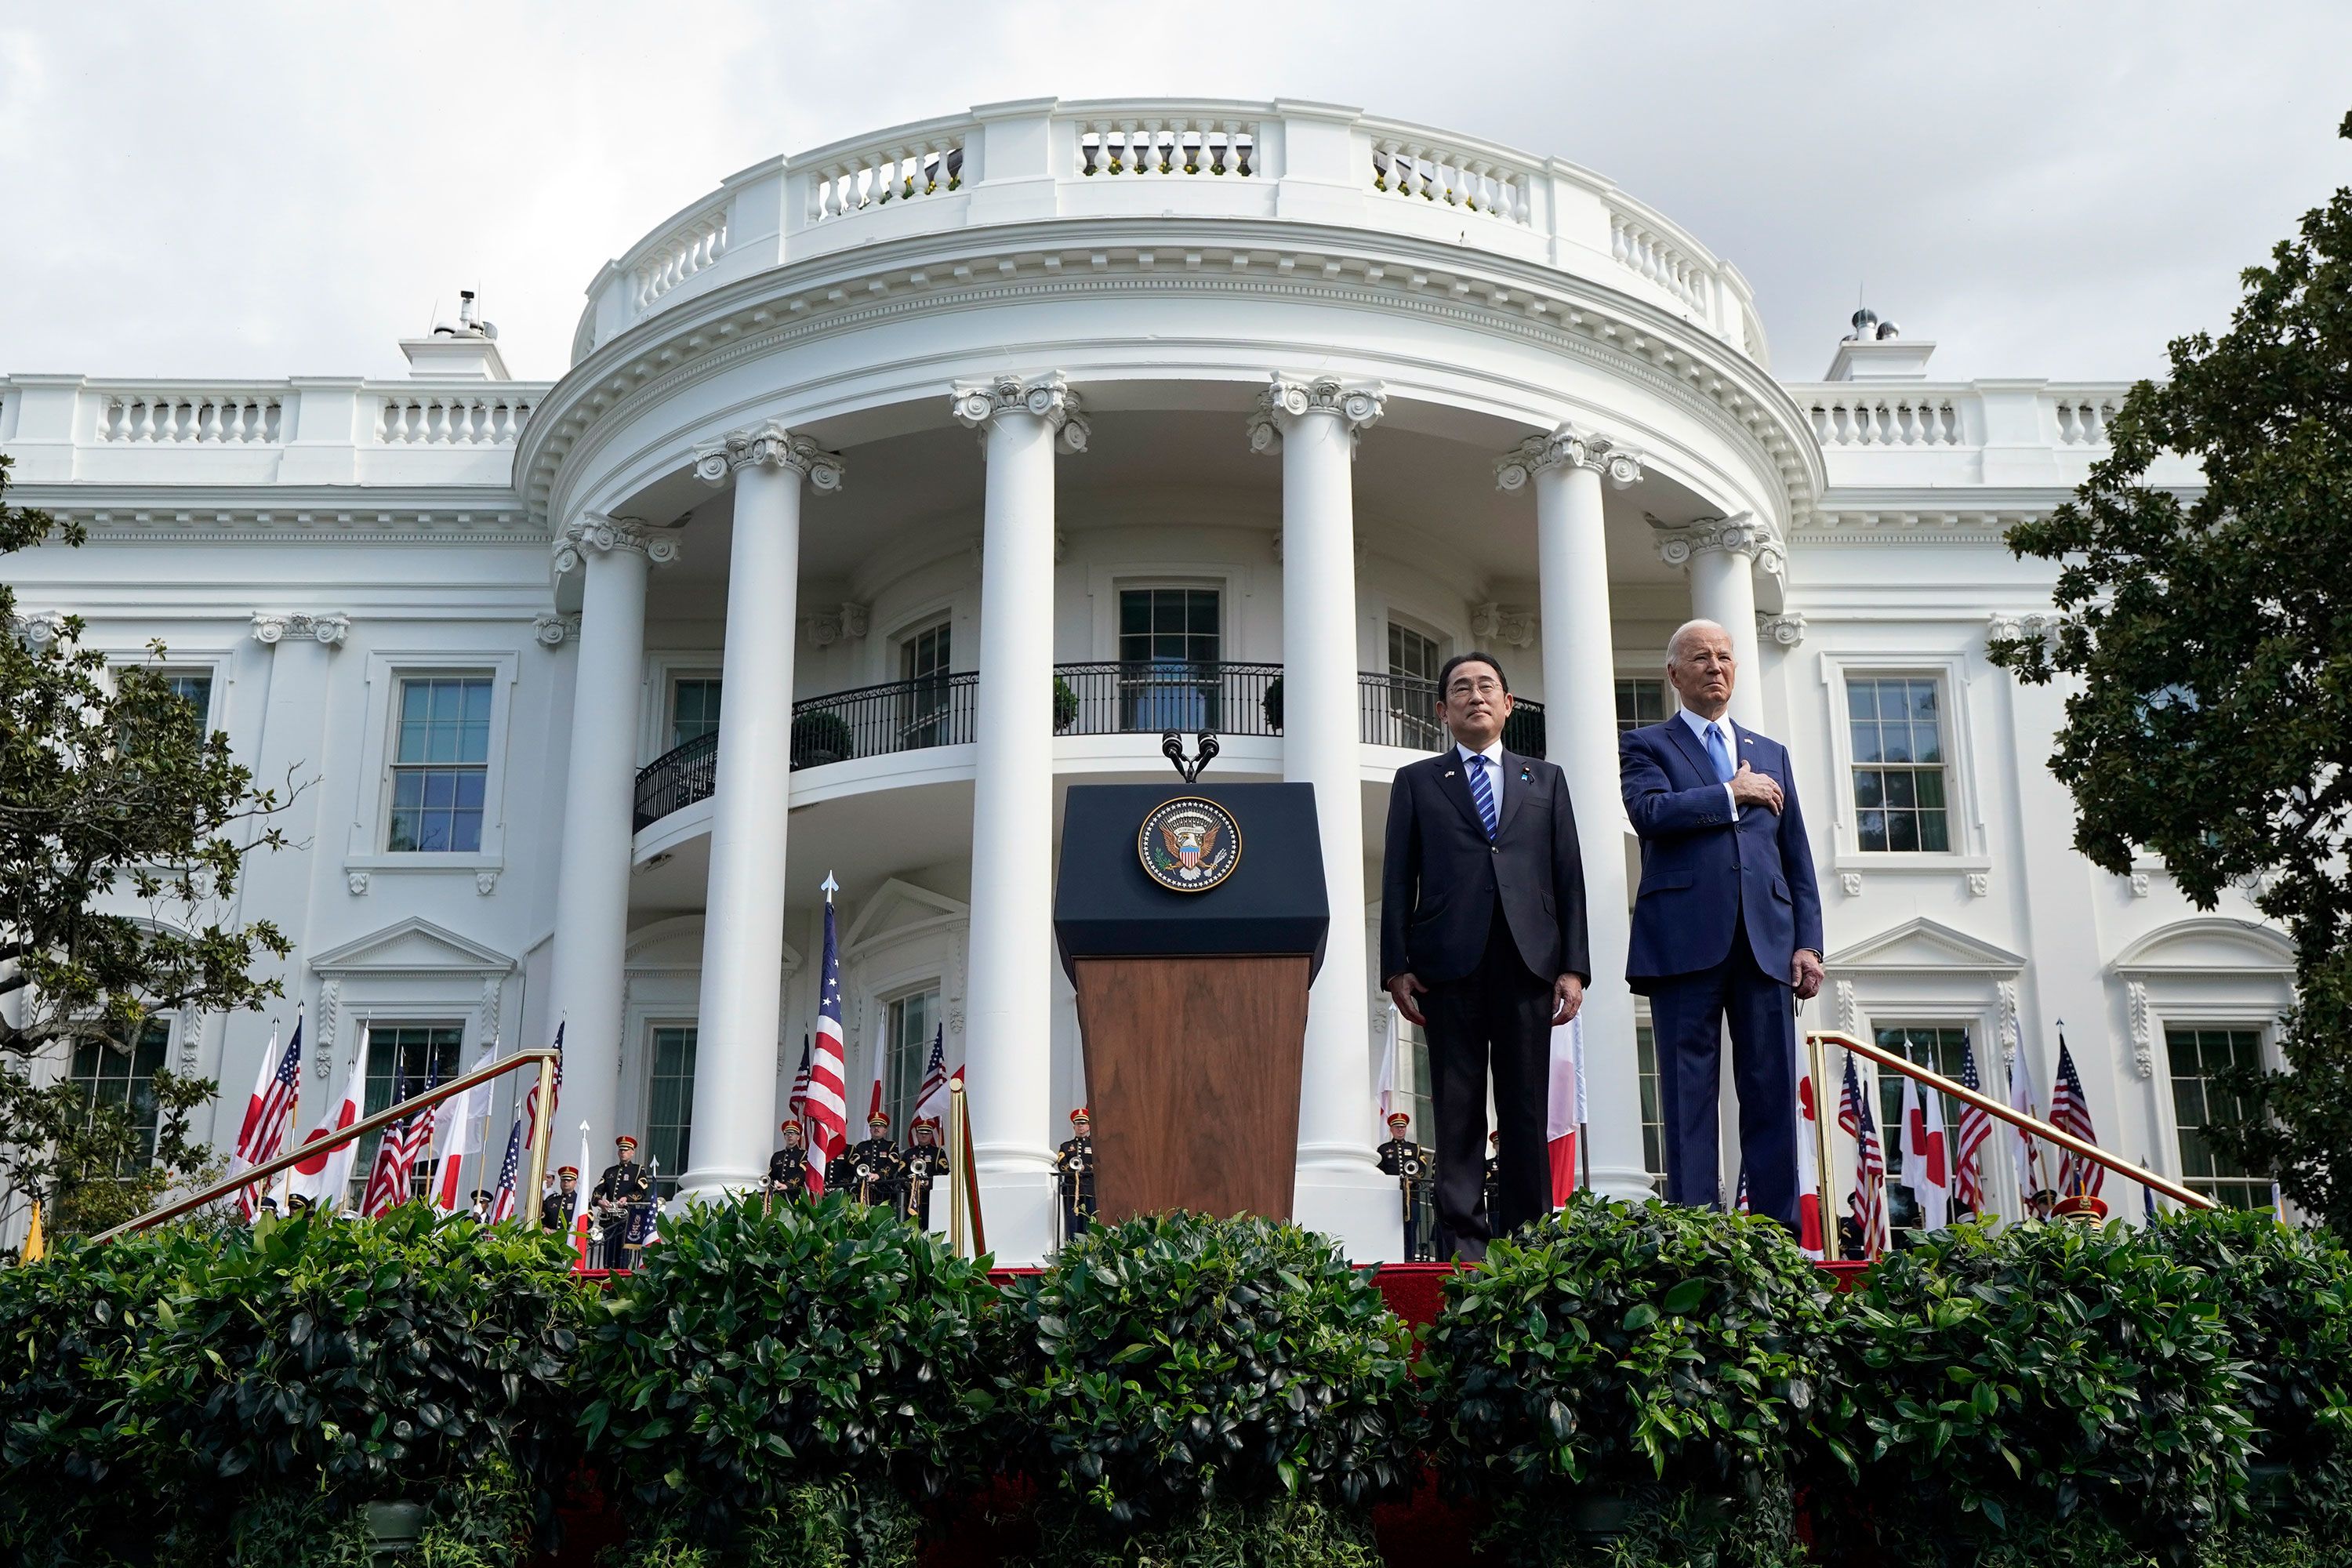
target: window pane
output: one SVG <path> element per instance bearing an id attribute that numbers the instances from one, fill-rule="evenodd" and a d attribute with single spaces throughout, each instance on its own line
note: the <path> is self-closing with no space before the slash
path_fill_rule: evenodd
<path id="1" fill-rule="evenodd" d="M 1876 694 L 1876 683 L 1866 680 L 1849 681 L 1847 689 L 1850 718 L 1858 721 L 1874 721 L 1877 715 Z"/>
<path id="2" fill-rule="evenodd" d="M 2235 1120 L 2242 1109 L 2236 1096 L 2223 1092 L 2210 1082 L 2210 1075 L 2235 1065 L 2258 1067 L 2262 1062 L 2259 1029 L 2167 1029 L 2166 1033 L 2183 1179 L 2192 1187 L 2227 1206 L 2244 1209 L 2266 1208 L 2271 1201 L 2268 1173 L 2248 1171 L 2214 1151 L 2205 1131 L 2222 1119 Z"/>
<path id="3" fill-rule="evenodd" d="M 939 992 L 934 987 L 897 998 L 887 1006 L 885 1036 L 877 1047 L 887 1051 L 884 1079 L 886 1110 L 891 1117 L 890 1137 L 902 1143 L 906 1141 L 920 1095 L 921 1079 L 928 1063 L 933 1035 L 939 1025 Z M 863 1131 L 854 1130 L 860 1138 L 866 1135 Z"/>
<path id="4" fill-rule="evenodd" d="M 1889 847 L 1885 814 L 1882 811 L 1864 810 L 1858 814 L 1857 836 L 1860 846 L 1864 850 L 1884 850 Z"/>
<path id="5" fill-rule="evenodd" d="M 136 1151 L 115 1173 L 129 1176 L 133 1166 L 152 1160 L 160 1118 L 151 1082 L 156 1070 L 163 1065 L 170 1035 L 169 1023 L 152 1019 L 144 1026 L 135 1045 L 126 1051 L 106 1042 L 78 1042 L 70 1064 L 68 1079 L 80 1088 L 93 1110 L 100 1105 L 129 1108 Z"/>
<path id="6" fill-rule="evenodd" d="M 1664 1125 L 1659 1089 L 1654 1026 L 1645 1023 L 1636 1025 L 1637 1068 L 1639 1075 L 1645 1169 L 1662 1191 L 1664 1177 Z"/>
<path id="7" fill-rule="evenodd" d="M 652 1032 L 652 1065 L 648 1089 L 645 1154 L 657 1168 L 656 1191 L 663 1199 L 675 1194 L 678 1178 L 690 1157 L 690 1132 L 698 1032 L 696 1026 L 656 1026 Z M 582 1179 L 593 1179 L 587 1172 Z"/>
<path id="8" fill-rule="evenodd" d="M 1885 847 L 1892 851 L 1906 851 L 1918 849 L 1917 816 L 1908 812 L 1888 812 L 1886 816 L 1887 831 Z"/>
<path id="9" fill-rule="evenodd" d="M 1949 852 L 1947 818 L 1940 813 L 1922 812 L 1918 816 L 1920 848 L 1933 852 Z"/>

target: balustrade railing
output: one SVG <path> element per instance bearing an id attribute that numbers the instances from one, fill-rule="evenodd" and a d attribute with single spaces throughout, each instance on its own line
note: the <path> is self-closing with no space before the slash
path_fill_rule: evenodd
<path id="1" fill-rule="evenodd" d="M 715 731 L 687 741 L 646 764 L 635 776 L 633 830 L 640 831 L 664 817 L 709 796 L 714 791 L 718 736 Z"/>
<path id="2" fill-rule="evenodd" d="M 108 395 L 100 409 L 95 438 L 103 443 L 187 444 L 236 445 L 275 443 L 279 440 L 284 405 L 277 395 L 243 392 L 188 392 L 160 390 Z"/>
<path id="3" fill-rule="evenodd" d="M 892 202 L 906 202 L 961 189 L 966 151 L 964 138 L 961 134 L 947 138 L 883 145 L 856 156 L 819 166 L 811 180 L 809 222 L 817 223 Z"/>
<path id="4" fill-rule="evenodd" d="M 1056 666 L 1055 721 L 1057 733 L 1078 735 L 1206 731 L 1222 735 L 1279 735 L 1281 665 L 1222 661 L 1160 660 L 1072 663 Z"/>
<path id="5" fill-rule="evenodd" d="M 1714 265 L 1699 261 L 1649 225 L 1625 211 L 1612 209 L 1610 217 L 1612 256 L 1622 265 L 1660 287 L 1705 319 L 1713 319 L 1711 292 Z"/>
<path id="6" fill-rule="evenodd" d="M 1364 743 L 1435 752 L 1448 742 L 1448 733 L 1436 715 L 1439 688 L 1434 680 L 1378 672 L 1360 672 L 1359 679 L 1360 736 Z M 1526 756 L 1542 758 L 1547 754 L 1543 704 L 1524 699 L 1514 699 L 1514 709 L 1505 726 L 1502 740 L 1507 749 Z"/>
<path id="7" fill-rule="evenodd" d="M 972 742 L 978 674 L 968 671 L 885 683 L 796 701 L 791 734 L 791 765 L 794 770 L 878 755 Z"/>
<path id="8" fill-rule="evenodd" d="M 635 260 L 629 269 L 632 303 L 640 313 L 677 287 L 716 264 L 726 254 L 729 234 L 730 203 L 723 200 L 715 206 L 699 213 L 661 238 Z"/>
<path id="9" fill-rule="evenodd" d="M 1372 188 L 1376 191 L 1444 204 L 1524 226 L 1532 220 L 1526 174 L 1496 161 L 1454 152 L 1438 143 L 1381 136 L 1371 143 Z"/>
<path id="10" fill-rule="evenodd" d="M 1959 404 L 1948 393 L 1859 391 L 1808 398 L 1807 412 L 1818 441 L 1825 447 L 1947 447 L 1962 445 L 1969 437 Z"/>
<path id="11" fill-rule="evenodd" d="M 533 406 L 534 397 L 525 393 L 387 394 L 382 399 L 375 439 L 385 445 L 491 446 L 510 445 L 518 439 Z"/>
<path id="12" fill-rule="evenodd" d="M 1085 119 L 1077 121 L 1077 173 L 1083 177 L 1100 175 L 1254 175 L 1257 136 L 1256 123 L 1234 119 L 1178 117 L 1139 119 Z"/>

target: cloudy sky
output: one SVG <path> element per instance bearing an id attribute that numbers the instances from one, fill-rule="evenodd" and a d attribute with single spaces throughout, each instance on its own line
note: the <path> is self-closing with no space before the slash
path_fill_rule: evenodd
<path id="1" fill-rule="evenodd" d="M 1939 345 L 1934 369 L 1948 376 L 2126 377 L 2160 369 L 2167 338 L 2227 320 L 2236 276 L 2352 173 L 2352 145 L 2334 137 L 2352 99 L 2352 6 L 2341 3 L 1977 5 L 1941 8 L 1849 5 L 1183 4 L 1181 0 L 845 4 L 285 5 L 0 4 L 0 371 L 238 377 L 403 373 L 394 341 L 449 314 L 457 288 L 479 288 L 518 376 L 560 374 L 588 279 L 654 224 L 752 161 L 997 99 L 1165 94 L 1333 100 L 1566 157 L 1611 176 L 1741 266 L 1758 289 L 1781 375 L 1818 375 L 1858 298 Z"/>

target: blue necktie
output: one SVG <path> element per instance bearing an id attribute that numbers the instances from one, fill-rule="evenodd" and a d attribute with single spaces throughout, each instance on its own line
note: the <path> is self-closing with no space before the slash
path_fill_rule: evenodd
<path id="1" fill-rule="evenodd" d="M 1716 723 L 1706 725 L 1706 742 L 1718 782 L 1727 783 L 1734 777 L 1736 770 L 1730 759 L 1720 728 Z"/>
<path id="2" fill-rule="evenodd" d="M 1486 768 L 1490 759 L 1482 753 L 1470 753 L 1465 759 L 1469 767 L 1470 789 L 1487 837 L 1492 840 L 1497 832 L 1497 816 L 1495 794 L 1486 775 Z"/>

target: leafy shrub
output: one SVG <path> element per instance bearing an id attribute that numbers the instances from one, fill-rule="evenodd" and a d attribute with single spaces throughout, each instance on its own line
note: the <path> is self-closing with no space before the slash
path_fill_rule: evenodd
<path id="1" fill-rule="evenodd" d="M 142 1346 L 171 1321 L 176 1280 L 205 1251 L 180 1230 L 139 1233 L 100 1248 L 72 1238 L 37 1264 L 0 1268 L 0 1546 L 14 1562 L 33 1565 L 116 1561 L 153 1543 L 160 1502 L 153 1468 L 140 1459 L 137 1423 L 119 1405 L 136 1382 Z"/>
<path id="2" fill-rule="evenodd" d="M 850 1543 L 850 1563 L 911 1562 L 913 1502 L 934 1498 L 977 1465 L 995 1387 L 982 1331 L 994 1298 L 985 1262 L 955 1258 L 940 1240 L 835 1194 L 816 1204 L 698 1205 L 665 1225 L 665 1240 L 604 1304 L 579 1362 L 581 1418 L 593 1449 L 614 1463 L 637 1499 L 638 1562 L 687 1563 L 699 1548 L 731 1551 L 749 1542 L 763 1563 L 825 1563 L 826 1542 Z"/>
<path id="3" fill-rule="evenodd" d="M 1409 1385 L 1410 1331 L 1325 1238 L 1272 1220 L 1171 1214 L 1090 1229 L 1067 1244 L 1045 1273 L 1013 1281 L 1004 1298 L 1023 1367 L 1008 1407 L 1007 1444 L 1024 1449 L 1046 1494 L 1047 1541 L 1090 1561 L 1108 1552 L 1124 1562 L 1199 1561 L 1213 1538 L 1227 1542 L 1232 1562 L 1276 1562 L 1269 1533 L 1297 1526 L 1293 1541 L 1328 1543 L 1318 1563 L 1351 1562 L 1369 1503 L 1409 1487 L 1423 1424 Z"/>
<path id="4" fill-rule="evenodd" d="M 1772 1564 L 1797 1561 L 1791 1531 L 1791 1477 L 1830 1373 L 1830 1297 L 1817 1272 L 1772 1221 L 1646 1204 L 1635 1205 L 1580 1194 L 1570 1206 L 1490 1248 L 1483 1269 L 1454 1275 L 1426 1342 L 1426 1388 L 1438 1422 L 1437 1465 L 1447 1489 L 1491 1505 L 1491 1542 L 1518 1562 L 1549 1563 L 1595 1560 L 1580 1535 L 1602 1530 L 1595 1513 L 1634 1505 L 1612 1525 L 1652 1545 L 1639 1561 Z"/>
<path id="5" fill-rule="evenodd" d="M 131 1401 L 146 1453 L 179 1516 L 201 1527 L 226 1510 L 305 1496 L 316 1519 L 333 1519 L 369 1500 L 433 1502 L 471 1478 L 511 1470 L 547 1486 L 570 1458 L 568 1366 L 585 1305 L 560 1239 L 537 1230 L 444 1220 L 421 1202 L 369 1223 L 300 1216 L 248 1229 L 230 1227 L 182 1247 L 172 1295 L 155 1305 L 159 1331 L 146 1341 Z"/>
<path id="6" fill-rule="evenodd" d="M 2259 1484 L 2249 1493 L 2257 1533 L 2305 1535 L 2341 1550 L 2352 1546 L 2352 1255 L 2328 1232 L 2280 1226 L 2268 1213 L 2223 1212 L 2174 1215 L 2149 1226 L 2146 1239 L 2165 1255 L 2206 1275 L 2204 1292 L 2219 1307 L 2234 1359 L 2244 1367 L 2238 1402 L 2252 1424 L 2252 1447 Z"/>
<path id="7" fill-rule="evenodd" d="M 2202 1276 L 2120 1227 L 2062 1224 L 1936 1232 L 1918 1248 L 1885 1258 L 1850 1298 L 1839 1339 L 1843 1378 L 1856 1395 L 1851 1442 L 1859 1461 L 1860 1497 L 1901 1501 L 1873 1524 L 1834 1513 L 1819 1516 L 1848 1550 L 1871 1531 L 1908 1562 L 2017 1562 L 2102 1568 L 2148 1558 L 2181 1562 L 2211 1530 L 2244 1478 L 2250 1426 L 2237 1409 L 2231 1341 Z"/>
<path id="8" fill-rule="evenodd" d="M 1058 733 L 1066 731 L 1077 717 L 1080 702 L 1076 693 L 1065 679 L 1058 675 L 1055 677 L 1053 710 L 1055 730 Z"/>
<path id="9" fill-rule="evenodd" d="M 841 713 L 829 710 L 817 710 L 803 713 L 793 721 L 789 740 L 792 766 L 797 767 L 820 765 L 851 757 L 855 749 L 853 729 Z"/>

